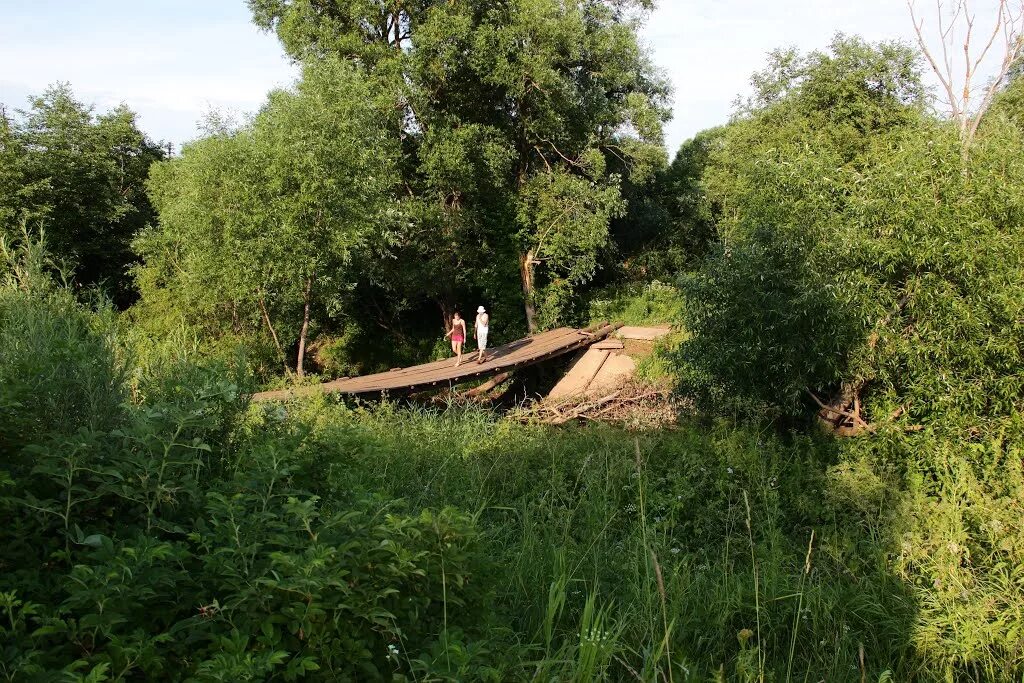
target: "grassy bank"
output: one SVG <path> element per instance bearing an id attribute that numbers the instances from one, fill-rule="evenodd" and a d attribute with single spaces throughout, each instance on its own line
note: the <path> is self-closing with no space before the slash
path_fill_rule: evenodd
<path id="1" fill-rule="evenodd" d="M 0 632 L 8 680 L 171 678 L 205 680 L 507 680 L 781 681 L 1016 680 L 1021 670 L 1020 500 L 1024 487 L 1017 436 L 963 453 L 931 433 L 848 442 L 724 423 L 683 425 L 677 430 L 637 435 L 597 424 L 554 429 L 515 424 L 481 409 L 352 408 L 326 400 L 240 409 L 238 389 L 214 371 L 177 369 L 187 383 L 150 381 L 143 406 L 128 406 L 109 423 L 50 437 L 34 436 L 3 477 L 3 621 Z"/>
<path id="2" fill-rule="evenodd" d="M 278 428 L 292 435 L 307 480 L 321 482 L 324 501 L 356 489 L 374 490 L 419 509 L 452 506 L 473 514 L 489 564 L 480 579 L 487 583 L 484 638 L 473 642 L 502 662 L 501 652 L 519 652 L 499 667 L 508 676 L 529 678 L 534 660 L 567 675 L 574 670 L 572 647 L 588 614 L 599 609 L 608 638 L 605 673 L 615 679 L 673 680 L 761 680 L 878 680 L 892 674 L 898 680 L 939 680 L 958 671 L 977 680 L 1001 677 L 1019 663 L 1005 641 L 977 630 L 984 626 L 965 617 L 974 596 L 963 595 L 959 617 L 944 610 L 922 611 L 922 597 L 937 597 L 917 563 L 927 558 L 926 546 L 908 553 L 904 537 L 930 523 L 939 535 L 963 529 L 950 519 L 926 521 L 920 503 L 952 513 L 957 503 L 906 493 L 895 475 L 880 476 L 878 459 L 824 437 L 777 435 L 731 424 L 687 425 L 676 431 L 638 436 L 598 425 L 558 430 L 513 425 L 478 410 L 431 413 L 383 407 L 369 411 L 317 403 L 278 408 L 254 408 L 246 428 L 256 443 Z M 958 626 L 967 629 L 943 643 L 934 633 Z M 969 634 L 974 641 L 973 653 L 951 643 Z M 472 667 L 452 676 L 473 678 Z"/>

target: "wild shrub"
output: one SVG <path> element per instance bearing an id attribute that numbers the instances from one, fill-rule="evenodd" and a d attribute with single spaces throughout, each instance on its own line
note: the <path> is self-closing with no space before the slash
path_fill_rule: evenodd
<path id="1" fill-rule="evenodd" d="M 715 245 L 701 270 L 681 279 L 687 302 L 682 320 L 692 335 L 679 346 L 676 354 L 677 376 L 685 391 L 697 399 L 702 409 L 713 414 L 737 411 L 748 416 L 775 417 L 800 411 L 807 401 L 806 390 L 824 391 L 840 377 L 852 344 L 858 332 L 851 310 L 833 295 L 830 279 L 807 265 L 809 247 L 804 239 L 781 236 L 770 228 L 758 229 L 742 240 Z"/>
<path id="2" fill-rule="evenodd" d="M 681 318 L 684 304 L 680 291 L 670 284 L 655 280 L 640 287 L 622 288 L 618 289 L 612 288 L 597 292 L 589 299 L 587 315 L 590 323 L 605 321 L 619 321 L 629 325 L 643 325 L 678 322 Z"/>
<path id="3" fill-rule="evenodd" d="M 475 634 L 489 591 L 476 577 L 488 561 L 479 552 L 474 518 L 455 509 L 414 507 L 348 485 L 325 500 L 307 463 L 296 460 L 290 428 L 272 429 L 261 443 L 238 444 L 233 436 L 245 399 L 246 376 L 227 364 L 174 353 L 152 361 L 133 378 L 131 403 L 123 360 L 105 319 L 81 305 L 44 272 L 43 252 L 30 243 L 8 263 L 10 275 L 0 286 L 0 320 L 4 469 L 0 474 L 0 623 L 0 676 L 5 680 L 257 680 L 261 679 L 384 680 L 435 646 L 438 635 Z"/>
<path id="4" fill-rule="evenodd" d="M 484 592 L 470 579 L 481 565 L 472 518 L 453 509 L 417 510 L 352 489 L 327 502 L 302 483 L 302 465 L 280 444 L 228 457 L 223 445 L 212 447 L 204 437 L 221 433 L 223 410 L 213 405 L 229 394 L 196 390 L 193 401 L 162 402 L 139 407 L 125 424 L 111 431 L 87 430 L 29 448 L 35 464 L 30 475 L 18 478 L 3 499 L 11 524 L 2 532 L 5 548 L 0 555 L 15 619 L 2 644 L 20 664 L 13 678 L 41 678 L 58 671 L 106 672 L 115 677 L 233 679 L 276 676 L 350 680 L 382 679 L 399 666 L 394 653 L 406 659 L 430 645 L 449 619 L 457 625 L 464 610 L 477 615 Z"/>
<path id="5" fill-rule="evenodd" d="M 955 439 L 931 429 L 900 450 L 906 466 L 905 493 L 890 497 L 900 503 L 890 527 L 893 571 L 912 590 L 917 609 L 910 640 L 922 662 L 923 669 L 944 677 L 965 680 L 1010 680 L 1024 671 L 1024 534 L 1024 434 L 1019 415 L 971 439 Z"/>
<path id="6" fill-rule="evenodd" d="M 123 412 L 125 367 L 118 355 L 113 325 L 108 309 L 95 313 L 82 306 L 68 290 L 58 285 L 53 276 L 56 264 L 48 258 L 44 242 L 25 236 L 13 244 L 0 239 L 0 455 L 12 463 L 21 446 L 50 435 L 71 433 L 82 427 L 101 428 L 116 424 Z"/>
<path id="7" fill-rule="evenodd" d="M 609 679 L 661 680 L 671 662 L 677 680 L 705 680 L 723 668 L 730 680 L 757 680 L 759 667 L 782 680 L 791 666 L 794 680 L 845 680 L 860 673 L 859 646 L 872 653 L 863 672 L 870 678 L 889 669 L 907 675 L 918 665 L 910 640 L 914 614 L 912 595 L 886 562 L 902 499 L 888 491 L 892 482 L 873 470 L 844 470 L 839 446 L 826 437 L 780 437 L 731 424 L 685 425 L 672 432 L 632 435 L 599 425 L 555 430 L 511 424 L 485 412 L 454 407 L 442 412 L 404 409 L 391 404 L 353 408 L 320 400 L 279 407 L 254 406 L 247 417 L 244 440 L 262 438 L 269 424 L 289 425 L 296 449 L 327 486 L 339 491 L 354 484 L 431 508 L 448 505 L 477 512 L 485 552 L 496 560 L 488 577 L 495 593 L 496 620 L 512 630 L 527 651 L 512 650 L 511 662 L 485 653 L 509 647 L 504 636 L 463 641 L 489 664 L 499 663 L 509 680 L 530 679 L 537 669 L 565 681 L 581 670 L 581 627 L 589 599 L 604 615 Z M 805 573 L 811 531 L 815 531 L 809 573 Z M 877 481 L 877 487 L 861 490 L 860 481 Z M 753 634 L 741 642 L 737 635 L 747 629 Z"/>

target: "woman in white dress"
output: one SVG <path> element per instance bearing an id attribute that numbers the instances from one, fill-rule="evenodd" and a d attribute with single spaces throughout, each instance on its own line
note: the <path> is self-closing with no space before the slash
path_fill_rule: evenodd
<path id="1" fill-rule="evenodd" d="M 477 314 L 475 323 L 474 334 L 477 341 L 478 353 L 477 364 L 484 363 L 484 354 L 487 344 L 489 325 L 489 316 L 482 305 L 477 308 Z"/>

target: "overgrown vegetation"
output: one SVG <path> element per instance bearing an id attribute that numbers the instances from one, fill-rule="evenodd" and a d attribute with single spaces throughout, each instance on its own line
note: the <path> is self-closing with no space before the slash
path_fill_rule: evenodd
<path id="1" fill-rule="evenodd" d="M 1018 568 L 1024 564 L 1024 538 L 1018 504 L 1024 497 L 1019 418 L 961 448 L 933 429 L 908 435 L 896 430 L 844 444 L 827 435 L 779 435 L 729 422 L 685 424 L 674 430 L 636 434 L 597 426 L 562 429 L 520 426 L 478 408 L 425 411 L 394 406 L 350 407 L 329 401 L 245 406 L 246 375 L 230 365 L 169 357 L 134 378 L 137 402 L 127 400 L 126 374 L 101 313 L 85 309 L 41 272 L 37 245 L 10 255 L 0 332 L 7 341 L 41 329 L 33 357 L 46 382 L 7 359 L 0 398 L 5 452 L 1 565 L 4 569 L 3 674 L 7 680 L 160 678 L 205 680 L 284 679 L 364 680 L 399 676 L 414 680 L 659 679 L 816 680 L 996 679 L 1022 668 Z M 38 399 L 79 407 L 75 418 L 39 424 Z"/>
<path id="2" fill-rule="evenodd" d="M 939 117 L 922 82 L 920 56 L 907 46 L 838 35 L 825 52 L 775 51 L 731 122 L 687 141 L 668 165 L 659 146 L 667 90 L 636 39 L 645 1 L 378 3 L 251 0 L 254 19 L 303 64 L 302 78 L 240 127 L 211 118 L 208 133 L 171 160 L 142 136 L 127 108 L 97 117 L 60 85 L 14 116 L 0 115 L 0 641 L 0 680 L 776 681 L 1020 681 L 1024 675 L 1024 185 L 1020 60 L 1000 81 L 990 110 Z M 555 428 L 474 404 L 355 403 L 326 398 L 248 405 L 255 388 L 407 365 L 448 353 L 437 331 L 462 301 L 489 305 L 495 342 L 540 327 L 601 321 L 672 325 L 673 333 L 639 364 L 638 379 L 673 387 L 684 417 L 668 427 L 662 404 L 615 428 L 584 411 Z"/>
<path id="3" fill-rule="evenodd" d="M 803 61 L 782 53 L 758 79 L 759 89 L 750 114 L 730 126 L 708 166 L 704 185 L 722 212 L 717 225 L 722 237 L 701 269 L 686 280 L 686 324 L 694 334 L 680 353 L 685 376 L 694 388 L 716 404 L 734 403 L 754 412 L 793 413 L 813 404 L 809 392 L 846 410 L 856 399 L 866 421 L 884 421 L 899 411 L 905 425 L 942 421 L 965 428 L 1014 412 L 1024 392 L 1020 346 L 1024 274 L 1021 191 L 1024 179 L 1015 161 L 1022 152 L 1019 130 L 994 117 L 966 159 L 958 151 L 960 140 L 955 128 L 921 114 L 920 78 L 911 52 L 892 46 L 871 47 L 857 40 L 839 39 L 829 55 L 813 55 Z"/>

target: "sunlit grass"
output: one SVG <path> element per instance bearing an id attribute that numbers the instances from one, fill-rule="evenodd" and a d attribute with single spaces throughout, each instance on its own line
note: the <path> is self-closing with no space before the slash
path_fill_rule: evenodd
<path id="1" fill-rule="evenodd" d="M 322 400 L 290 406 L 288 420 L 312 428 L 301 448 L 328 489 L 367 488 L 425 507 L 453 506 L 476 513 L 496 575 L 481 578 L 493 586 L 497 620 L 539 648 L 537 671 L 564 681 L 585 670 L 618 680 L 704 680 L 720 673 L 730 680 L 813 680 L 877 680 L 887 670 L 911 672 L 914 602 L 908 588 L 886 566 L 886 543 L 866 530 L 879 523 L 879 512 L 867 515 L 852 504 L 828 505 L 829 469 L 839 455 L 832 440 L 803 437 L 781 438 L 736 425 L 683 425 L 677 432 L 634 435 L 601 425 L 556 429 L 514 424 L 489 411 L 451 406 L 447 410 L 407 409 L 391 405 L 352 408 Z M 607 640 L 588 643 L 579 636 L 599 620 Z"/>

